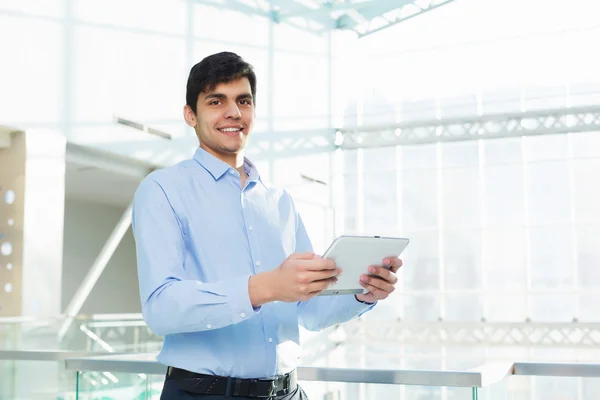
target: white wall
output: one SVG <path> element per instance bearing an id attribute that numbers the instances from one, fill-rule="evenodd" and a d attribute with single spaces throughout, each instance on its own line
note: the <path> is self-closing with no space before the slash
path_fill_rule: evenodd
<path id="1" fill-rule="evenodd" d="M 79 200 L 66 199 L 65 207 L 62 306 L 64 310 L 91 266 L 125 209 L 118 207 L 92 203 Z M 134 238 L 129 229 L 79 313 L 84 314 L 107 313 L 141 313 L 137 275 Z"/>

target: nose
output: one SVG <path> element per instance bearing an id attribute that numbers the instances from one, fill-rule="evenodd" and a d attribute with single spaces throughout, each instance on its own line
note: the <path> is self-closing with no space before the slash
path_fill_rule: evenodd
<path id="1" fill-rule="evenodd" d="M 225 117 L 229 119 L 237 119 L 241 118 L 241 113 L 237 105 L 238 104 L 233 103 L 235 104 L 230 105 L 226 111 L 226 113 Z"/>

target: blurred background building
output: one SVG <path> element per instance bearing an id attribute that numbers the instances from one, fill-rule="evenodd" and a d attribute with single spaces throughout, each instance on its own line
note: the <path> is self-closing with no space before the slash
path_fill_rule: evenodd
<path id="1" fill-rule="evenodd" d="M 495 360 L 599 361 L 600 336 L 600 59 L 598 55 L 600 5 L 595 1 L 485 0 L 0 0 L 0 347 L 6 349 L 47 349 L 142 352 L 160 349 L 160 340 L 145 329 L 140 313 L 134 242 L 130 227 L 130 203 L 137 185 L 149 172 L 191 157 L 198 140 L 181 117 L 189 68 L 204 57 L 223 50 L 236 52 L 254 66 L 258 77 L 257 121 L 247 156 L 256 163 L 265 182 L 286 187 L 296 198 L 317 252 L 323 252 L 334 237 L 343 233 L 409 236 L 399 290 L 361 319 L 311 336 L 305 332 L 305 365 L 372 368 L 437 369 L 469 368 Z M 68 398 L 74 387 L 63 388 L 61 366 L 1 360 L 0 399 Z M 579 378 L 514 378 L 499 387 L 488 388 L 482 399 L 600 399 L 600 380 Z M 459 399 L 471 394 L 456 388 L 317 383 L 305 383 L 314 399 Z M 85 376 L 91 389 L 111 393 L 112 378 Z M 37 391 L 27 384 L 31 372 L 51 376 Z"/>

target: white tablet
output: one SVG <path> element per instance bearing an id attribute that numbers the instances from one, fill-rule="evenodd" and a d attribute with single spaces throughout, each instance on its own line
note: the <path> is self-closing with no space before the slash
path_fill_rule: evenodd
<path id="1" fill-rule="evenodd" d="M 368 293 L 360 284 L 360 276 L 364 274 L 369 274 L 368 270 L 369 266 L 373 265 L 382 266 L 383 259 L 389 257 L 397 257 L 402 253 L 409 243 L 409 239 L 403 238 L 372 236 L 341 236 L 336 238 L 324 254 L 323 258 L 331 259 L 336 262 L 337 266 L 343 270 L 343 274 L 339 276 L 337 284 L 329 287 L 318 295 L 339 295 Z"/>

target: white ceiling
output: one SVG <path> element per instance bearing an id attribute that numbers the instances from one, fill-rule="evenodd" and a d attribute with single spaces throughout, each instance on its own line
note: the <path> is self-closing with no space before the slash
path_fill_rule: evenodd
<path id="1" fill-rule="evenodd" d="M 94 167 L 78 165 L 73 163 L 68 163 L 66 168 L 65 193 L 66 198 L 122 207 L 126 207 L 131 201 L 140 180 L 130 176 L 123 175 L 110 171 Z"/>
<path id="2" fill-rule="evenodd" d="M 154 168 L 149 165 L 145 165 L 133 160 L 117 157 L 111 154 L 98 152 L 94 150 L 68 144 L 67 149 L 67 158 L 65 178 L 65 198 L 121 207 L 124 208 L 130 203 L 137 188 L 142 179 Z"/>

